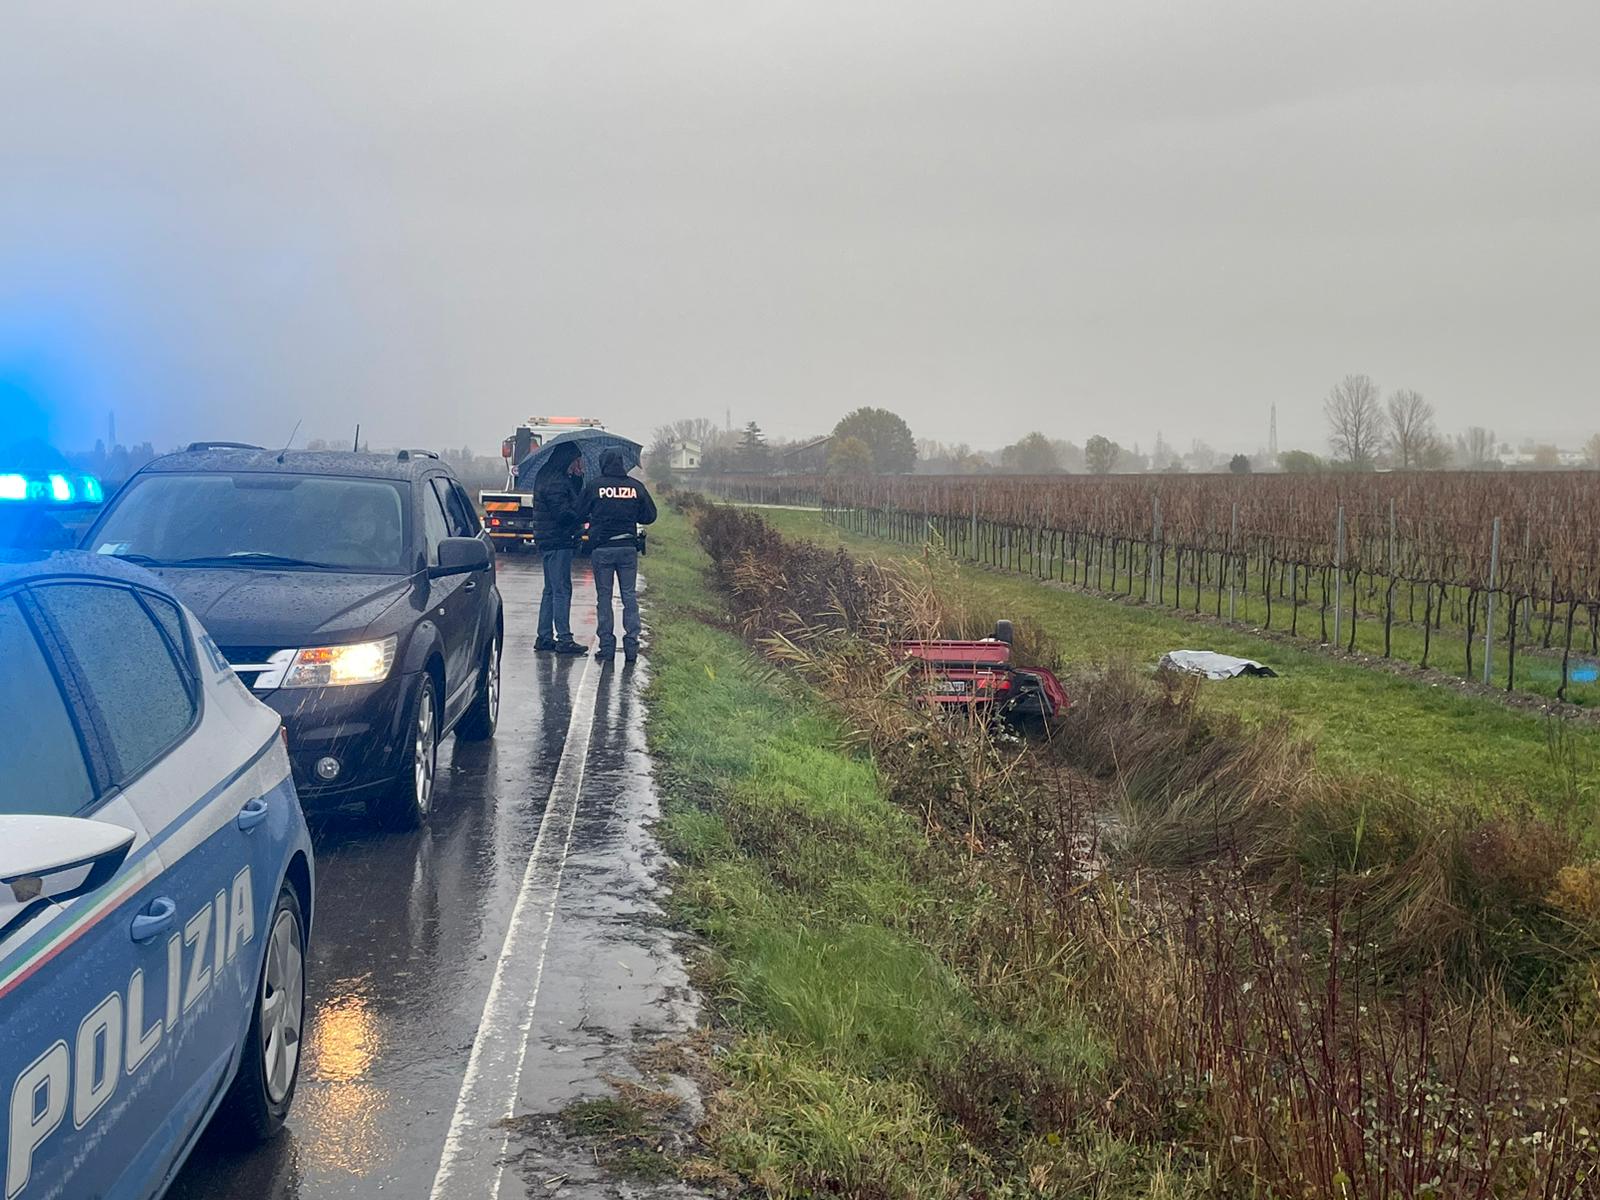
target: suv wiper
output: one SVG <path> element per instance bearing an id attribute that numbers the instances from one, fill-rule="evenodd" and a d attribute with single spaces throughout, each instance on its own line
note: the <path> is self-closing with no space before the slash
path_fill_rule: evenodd
<path id="1" fill-rule="evenodd" d="M 237 551 L 224 555 L 197 556 L 176 560 L 165 565 L 179 566 L 257 564 L 344 570 L 340 565 L 257 551 Z"/>
<path id="2" fill-rule="evenodd" d="M 137 565 L 148 566 L 163 566 L 170 565 L 167 561 L 143 553 L 127 551 L 108 554 L 108 556 Z"/>

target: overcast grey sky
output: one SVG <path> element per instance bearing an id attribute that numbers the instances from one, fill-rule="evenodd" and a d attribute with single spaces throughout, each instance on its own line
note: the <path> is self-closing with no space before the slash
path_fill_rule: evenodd
<path id="1" fill-rule="evenodd" d="M 1323 447 L 1320 396 L 1349 370 L 1427 394 L 1449 432 L 1471 423 L 1574 441 L 1600 423 L 1600 3 L 1395 0 L 1379 3 L 918 0 L 676 0 L 672 3 L 104 2 L 9 0 L 0 7 L 0 399 L 53 412 L 61 442 L 88 443 L 114 407 L 122 440 L 220 438 L 345 437 L 358 419 L 376 442 L 495 446 L 517 417 L 552 411 L 594 415 L 642 438 L 662 419 L 727 412 L 789 438 L 825 430 L 850 407 L 876 402 L 903 412 L 919 435 L 995 447 L 1033 428 L 1081 442 L 1088 435 L 1254 450 L 1277 401 L 1282 444 Z"/>

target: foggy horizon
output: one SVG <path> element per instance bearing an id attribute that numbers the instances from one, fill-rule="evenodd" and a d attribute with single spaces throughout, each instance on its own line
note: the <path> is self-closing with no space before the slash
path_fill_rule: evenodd
<path id="1" fill-rule="evenodd" d="M 115 410 L 118 441 L 166 447 L 199 438 L 327 440 L 460 447 L 488 454 L 531 413 L 593 416 L 645 443 L 653 427 L 684 416 L 758 423 L 775 439 L 822 434 L 861 404 L 893 408 L 919 437 L 993 450 L 1035 429 L 1078 444 L 1098 432 L 1127 446 L 1204 441 L 1222 454 L 1263 448 L 1274 402 L 1280 447 L 1328 451 L 1322 397 L 1348 372 L 1425 395 L 1446 438 L 1479 424 L 1503 438 L 1577 443 L 1600 428 L 1594 280 L 1600 273 L 1600 7 L 1563 0 L 1519 10 L 1486 3 L 1331 6 L 1318 12 L 1237 1 L 1183 9 L 1154 3 L 1030 4 L 593 5 L 575 9 L 296 3 L 263 8 L 176 4 L 7 7 L 0 90 L 0 399 L 13 426 L 36 424 L 68 449 L 92 445 Z"/>

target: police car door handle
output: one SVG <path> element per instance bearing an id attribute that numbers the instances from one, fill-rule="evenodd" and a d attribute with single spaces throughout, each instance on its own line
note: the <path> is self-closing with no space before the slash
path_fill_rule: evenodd
<path id="1" fill-rule="evenodd" d="M 148 941 L 167 931 L 174 923 L 177 910 L 175 902 L 170 897 L 158 897 L 150 903 L 146 911 L 135 916 L 132 922 L 130 933 L 133 942 L 143 942 Z"/>
<path id="2" fill-rule="evenodd" d="M 474 580 L 469 580 L 463 585 L 462 592 L 471 592 L 476 590 L 477 586 L 477 582 Z"/>
<path id="3" fill-rule="evenodd" d="M 263 822 L 269 814 L 269 805 L 266 797 L 257 797 L 246 802 L 241 809 L 237 818 L 238 828 L 242 831 L 247 831 L 252 829 Z"/>

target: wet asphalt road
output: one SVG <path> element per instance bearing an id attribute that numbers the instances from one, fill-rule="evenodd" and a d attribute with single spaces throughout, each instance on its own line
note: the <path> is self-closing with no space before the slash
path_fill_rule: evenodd
<path id="1" fill-rule="evenodd" d="M 660 918 L 662 856 L 648 828 L 657 811 L 641 729 L 648 656 L 636 668 L 533 653 L 532 645 L 540 575 L 531 558 L 502 556 L 497 569 L 508 618 L 498 736 L 487 745 L 445 742 L 430 827 L 408 835 L 377 833 L 358 812 L 314 818 L 318 892 L 309 974 L 310 1027 L 295 1105 L 285 1134 L 260 1150 L 241 1155 L 208 1133 L 169 1194 L 170 1199 L 375 1197 L 396 1198 L 638 1195 L 640 1189 L 608 1179 L 588 1148 L 569 1143 L 552 1115 L 574 1100 L 611 1094 L 606 1078 L 636 1078 L 635 1052 L 694 1026 L 697 1012 L 673 935 Z M 575 571 L 574 634 L 593 643 L 593 589 L 581 564 Z"/>

